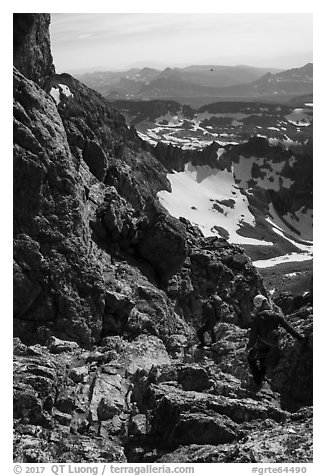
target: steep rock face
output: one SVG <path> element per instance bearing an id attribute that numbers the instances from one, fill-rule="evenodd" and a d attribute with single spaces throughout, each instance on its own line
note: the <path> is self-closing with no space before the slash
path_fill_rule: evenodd
<path id="1" fill-rule="evenodd" d="M 91 334 L 98 337 L 101 329 L 102 295 L 101 278 L 98 267 L 88 254 L 88 245 L 89 233 L 83 221 L 81 205 L 83 189 L 76 179 L 65 131 L 59 115 L 51 98 L 34 83 L 15 71 L 14 76 L 14 254 L 16 272 L 14 276 L 15 302 L 15 333 L 27 339 L 38 339 L 35 330 L 43 326 L 57 330 L 58 335 L 74 337 L 85 343 L 90 342 Z M 19 292 L 15 293 L 17 284 Z"/>
<path id="2" fill-rule="evenodd" d="M 57 106 L 65 127 L 69 144 L 77 165 L 82 158 L 90 169 L 91 173 L 106 184 L 115 186 L 118 192 L 133 205 L 138 208 L 144 206 L 144 199 L 155 194 L 155 190 L 168 187 L 168 182 L 165 176 L 165 171 L 161 164 L 154 160 L 146 145 L 137 135 L 134 129 L 128 129 L 123 116 L 106 101 L 102 96 L 67 74 L 63 74 L 52 77 L 52 94 L 56 96 L 55 91 L 64 85 L 67 89 L 65 94 L 61 94 Z"/>
<path id="3" fill-rule="evenodd" d="M 51 53 L 49 29 L 50 19 L 50 14 L 17 13 L 13 15 L 13 30 L 14 34 L 13 39 L 14 54 L 13 61 L 14 66 L 29 79 L 31 79 L 43 87 L 46 87 L 50 78 L 55 72 Z"/>
<path id="4" fill-rule="evenodd" d="M 49 329 L 60 337 L 69 337 L 88 344 L 103 335 L 103 324 L 105 320 L 104 332 L 113 331 L 106 315 L 120 319 L 115 331 L 123 332 L 130 309 L 128 305 L 123 312 L 112 310 L 105 297 L 106 288 L 115 290 L 111 280 L 105 286 L 102 267 L 110 267 L 110 254 L 101 255 L 91 236 L 98 242 L 104 241 L 104 247 L 116 255 L 122 247 L 130 258 L 130 247 L 135 225 L 141 232 L 135 243 L 137 254 L 143 240 L 157 228 L 157 250 L 161 249 L 161 259 L 152 258 L 143 246 L 144 266 L 152 270 L 168 274 L 182 264 L 185 253 L 185 238 L 182 234 L 182 227 L 176 220 L 166 217 L 168 225 L 156 226 L 159 214 L 151 213 L 146 219 L 146 212 L 140 218 L 140 212 L 127 202 L 114 188 L 100 184 L 81 156 L 80 161 L 76 165 L 78 155 L 68 128 L 68 139 L 53 99 L 15 70 L 14 83 L 14 227 L 15 247 L 14 251 L 15 319 L 15 333 L 27 341 L 36 341 L 42 338 L 35 333 L 36 328 L 43 334 L 43 342 Z M 123 133 L 115 131 L 127 132 L 123 120 L 115 117 L 113 112 L 113 119 L 103 119 L 106 141 L 122 140 Z M 138 204 L 145 202 L 139 186 L 132 182 L 124 195 L 130 197 L 139 196 Z M 168 246 L 159 238 L 160 234 L 169 237 Z M 174 243 L 180 248 L 180 259 L 176 258 Z M 134 289 L 142 280 L 138 276 L 133 283 Z M 132 177 L 129 170 L 120 177 Z M 98 218 L 104 206 L 104 214 L 99 223 Z M 84 150 L 84 136 L 80 135 L 82 142 L 81 150 Z M 87 136 L 87 131 L 82 127 L 82 132 Z M 129 228 L 127 216 L 131 216 Z M 98 156 L 94 148 L 95 160 Z M 133 217 L 139 215 L 135 223 Z"/>
<path id="5" fill-rule="evenodd" d="M 159 279 L 166 279 L 179 269 L 185 257 L 186 241 L 183 226 L 176 220 L 168 216 L 161 206 L 155 203 L 156 190 L 169 187 L 163 166 L 143 147 L 142 142 L 135 133 L 127 127 L 123 117 L 99 95 L 68 75 L 62 75 L 52 80 L 52 88 L 63 84 L 70 89 L 68 95 L 62 98 L 58 104 L 58 110 L 62 118 L 70 147 L 78 170 L 82 160 L 86 163 L 91 174 L 108 186 L 104 202 L 97 210 L 95 222 L 95 235 L 101 240 L 100 234 L 112 252 L 118 247 L 123 249 L 127 254 L 138 255 L 152 266 Z"/>

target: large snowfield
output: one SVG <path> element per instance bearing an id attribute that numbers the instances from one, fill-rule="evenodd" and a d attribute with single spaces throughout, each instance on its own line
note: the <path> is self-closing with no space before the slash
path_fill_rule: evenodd
<path id="1" fill-rule="evenodd" d="M 288 254 L 273 258 L 265 260 L 258 260 L 253 262 L 254 265 L 258 268 L 265 268 L 274 266 L 279 264 L 293 262 L 298 262 L 307 261 L 312 259 L 312 252 L 311 254 L 305 253 L 290 253 L 292 254 Z"/>
<path id="2" fill-rule="evenodd" d="M 243 223 L 255 226 L 255 220 L 248 207 L 248 200 L 236 184 L 233 173 L 226 170 L 222 171 L 207 165 L 203 166 L 195 166 L 187 164 L 184 172 L 176 172 L 167 176 L 172 186 L 172 192 L 161 191 L 157 194 L 161 203 L 176 218 L 183 216 L 199 227 L 205 236 L 217 235 L 224 238 L 226 236 L 218 230 L 222 227 L 227 233 L 230 243 L 258 245 L 270 245 L 274 243 L 242 236 L 237 233 Z"/>
<path id="3" fill-rule="evenodd" d="M 265 159 L 258 159 L 254 157 L 247 158 L 241 157 L 239 163 L 234 165 L 232 171 L 222 170 L 208 166 L 194 166 L 190 163 L 186 164 L 184 172 L 175 172 L 167 175 L 172 187 L 172 192 L 161 191 L 157 194 L 161 204 L 176 218 L 183 217 L 199 227 L 205 236 L 216 236 L 228 239 L 229 243 L 247 245 L 273 246 L 274 242 L 263 239 L 256 239 L 240 235 L 239 232 L 243 225 L 256 226 L 255 218 L 249 209 L 248 197 L 242 192 L 248 187 L 253 163 L 260 165 L 264 172 L 268 172 L 264 178 L 255 179 L 257 184 L 263 188 L 267 185 L 277 191 L 281 185 L 277 178 L 285 163 L 268 163 L 272 170 L 264 169 Z M 271 226 L 271 230 L 296 247 L 300 251 L 264 260 L 255 261 L 254 264 L 258 267 L 268 267 L 285 262 L 311 260 L 312 254 L 312 211 L 300 209 L 295 215 L 288 215 L 281 220 L 272 204 L 265 219 Z M 292 183 L 283 181 L 282 186 L 288 187 Z M 269 180 L 271 176 L 275 178 L 273 182 Z"/>

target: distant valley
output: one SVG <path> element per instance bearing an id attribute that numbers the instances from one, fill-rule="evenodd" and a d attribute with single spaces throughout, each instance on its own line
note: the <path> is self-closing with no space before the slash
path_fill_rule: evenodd
<path id="1" fill-rule="evenodd" d="M 146 100 L 157 99 L 173 99 L 183 104 L 187 104 L 193 107 L 199 107 L 210 102 L 225 100 L 229 101 L 236 100 L 248 101 L 253 100 L 260 100 L 276 102 L 287 102 L 295 96 L 312 93 L 313 64 L 309 63 L 301 67 L 283 71 L 265 68 L 256 68 L 248 66 L 218 66 L 214 65 L 194 66 L 183 68 L 167 68 L 162 71 L 151 68 L 133 69 L 123 72 L 97 72 L 80 75 L 79 79 L 88 86 L 95 89 L 110 101 L 121 99 Z"/>

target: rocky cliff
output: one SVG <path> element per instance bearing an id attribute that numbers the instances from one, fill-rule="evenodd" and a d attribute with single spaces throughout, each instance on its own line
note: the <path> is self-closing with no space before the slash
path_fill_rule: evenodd
<path id="1" fill-rule="evenodd" d="M 155 199 L 158 190 L 169 189 L 164 162 L 158 160 L 119 113 L 98 94 L 67 74 L 55 75 L 49 44 L 49 16 L 40 14 L 18 14 L 14 23 L 14 380 L 15 460 L 23 462 L 74 461 L 272 461 L 307 461 L 311 459 L 310 441 L 311 411 L 300 407 L 311 405 L 311 373 L 312 343 L 303 349 L 292 340 L 286 341 L 280 370 L 259 394 L 251 391 L 245 355 L 246 338 L 252 309 L 252 297 L 258 292 L 266 293 L 261 277 L 241 248 L 221 239 L 206 238 L 186 220 L 172 218 Z M 210 351 L 194 351 L 195 331 L 202 317 L 202 302 L 212 294 L 219 294 L 223 301 L 223 322 L 219 328 L 219 343 Z M 262 448 L 252 436 L 263 423 L 266 436 L 279 434 L 276 453 Z M 310 331 L 311 309 L 306 306 L 301 313 L 293 316 L 294 324 Z M 294 374 L 299 365 L 301 370 L 299 379 Z"/>
<path id="2" fill-rule="evenodd" d="M 50 36 L 49 32 L 50 18 L 50 14 L 36 14 L 32 13 L 28 14 L 22 14 L 18 13 L 13 15 L 13 65 L 27 78 L 32 80 L 43 87 L 48 88 L 47 82 L 50 77 L 54 74 L 55 70 L 51 53 Z"/>

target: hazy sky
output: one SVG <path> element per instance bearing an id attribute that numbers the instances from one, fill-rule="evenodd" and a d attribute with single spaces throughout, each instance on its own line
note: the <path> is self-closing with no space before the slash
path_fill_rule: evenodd
<path id="1" fill-rule="evenodd" d="M 200 13 L 63 13 L 52 14 L 51 32 L 52 52 L 57 72 L 72 72 L 78 70 L 105 69 L 109 70 L 126 69 L 130 67 L 152 66 L 160 68 L 168 66 L 184 66 L 192 64 L 221 64 L 228 65 L 247 64 L 255 66 L 288 68 L 301 66 L 306 63 L 312 61 L 312 14 L 298 13 L 242 13 L 236 14 Z"/>

